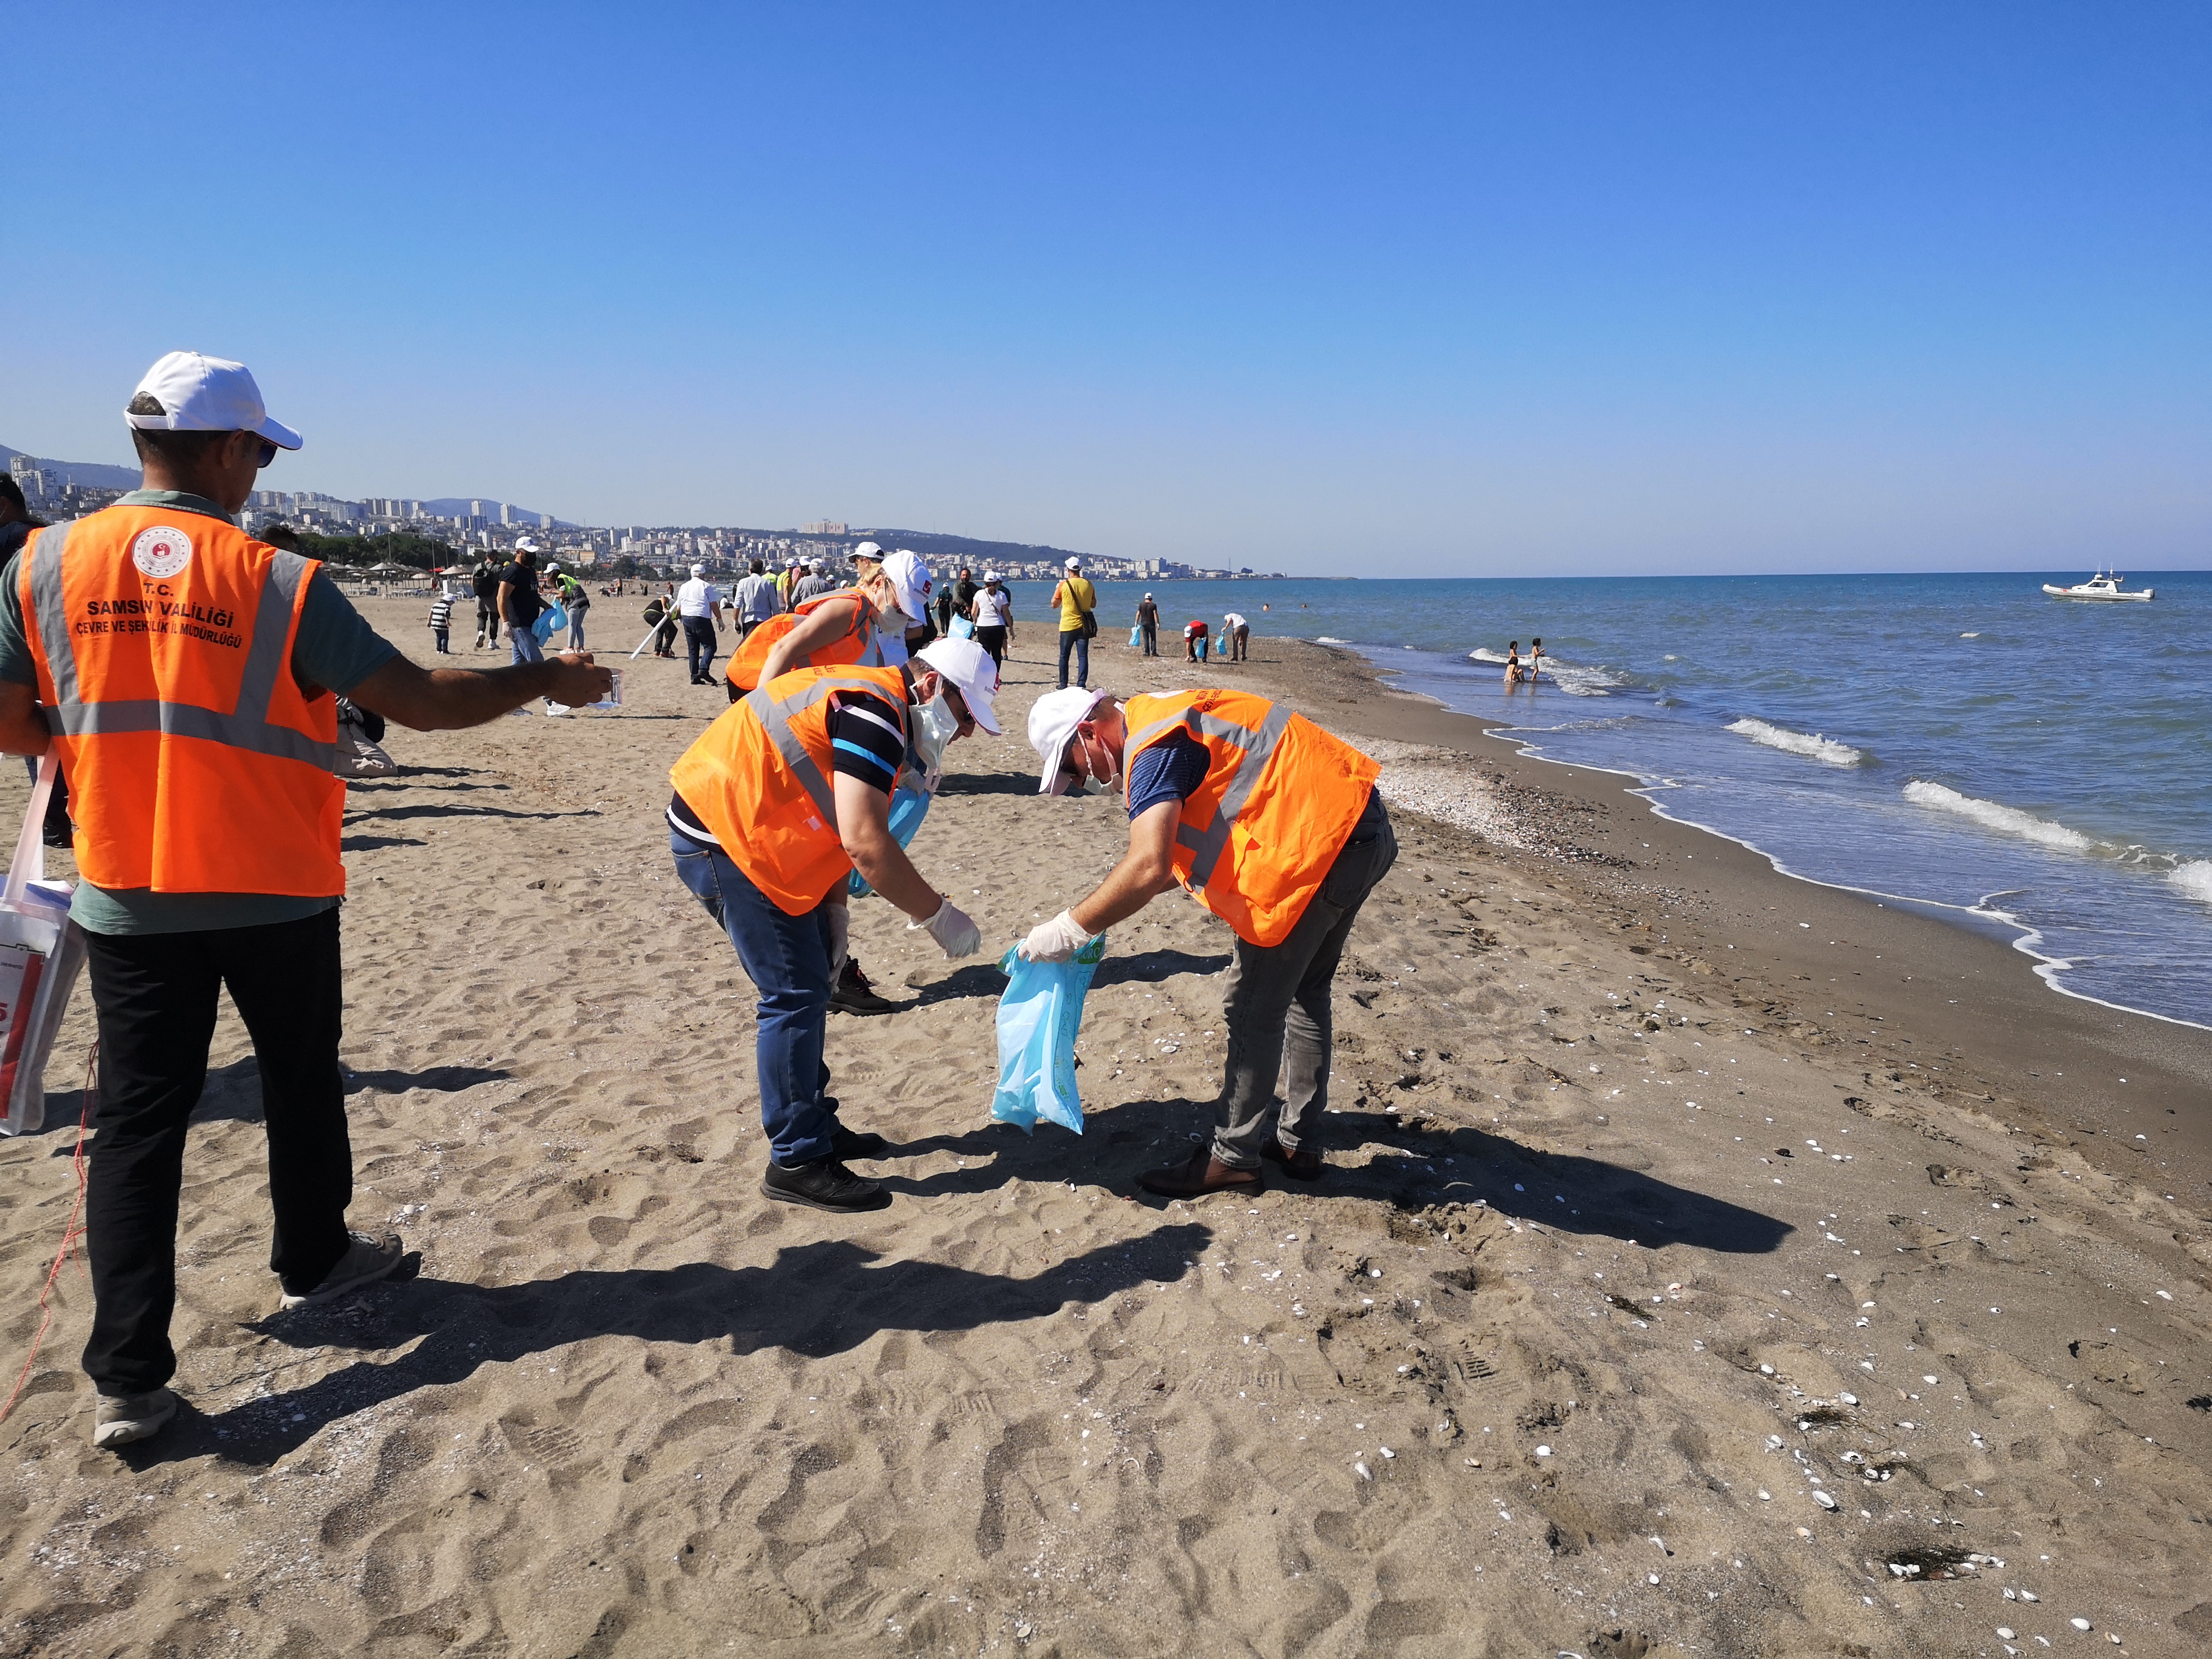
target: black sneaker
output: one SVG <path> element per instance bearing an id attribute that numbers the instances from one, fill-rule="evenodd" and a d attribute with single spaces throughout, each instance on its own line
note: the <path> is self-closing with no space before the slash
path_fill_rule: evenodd
<path id="1" fill-rule="evenodd" d="M 790 1167 L 770 1163 L 761 1182 L 761 1190 L 767 1198 L 835 1212 L 857 1212 L 889 1207 L 891 1196 L 877 1182 L 854 1175 L 834 1157 Z"/>
<path id="2" fill-rule="evenodd" d="M 848 956 L 832 993 L 830 1009 L 862 1016 L 879 1014 L 893 1011 L 898 1006 L 873 991 L 871 983 L 854 959 Z"/>
<path id="3" fill-rule="evenodd" d="M 881 1134 L 872 1132 L 857 1132 L 838 1124 L 832 1134 L 832 1157 L 840 1162 L 855 1159 L 881 1159 L 890 1155 L 890 1145 Z"/>

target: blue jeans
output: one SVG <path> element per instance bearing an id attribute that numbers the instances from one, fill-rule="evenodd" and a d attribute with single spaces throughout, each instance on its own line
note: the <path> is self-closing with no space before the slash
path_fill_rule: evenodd
<path id="1" fill-rule="evenodd" d="M 837 1122 L 834 1112 L 822 1103 L 830 1076 L 822 1057 L 831 988 L 830 923 L 826 904 L 799 916 L 788 915 L 763 893 L 717 846 L 698 842 L 671 828 L 671 848 L 678 877 L 726 933 L 757 991 L 757 1068 L 763 1120 L 775 1164 L 790 1166 L 829 1158 Z"/>
<path id="2" fill-rule="evenodd" d="M 1090 638 L 1079 629 L 1063 630 L 1059 636 L 1059 686 L 1064 690 L 1069 684 L 1068 672 L 1069 657 L 1073 649 L 1078 663 L 1075 684 L 1079 686 L 1087 687 Z"/>
<path id="3" fill-rule="evenodd" d="M 587 618 L 588 606 L 569 609 L 568 650 L 585 651 L 585 629 Z"/>
<path id="4" fill-rule="evenodd" d="M 510 643 L 512 665 L 542 662 L 544 658 L 540 644 L 529 625 L 525 625 L 520 628 L 510 626 L 508 635 Z"/>

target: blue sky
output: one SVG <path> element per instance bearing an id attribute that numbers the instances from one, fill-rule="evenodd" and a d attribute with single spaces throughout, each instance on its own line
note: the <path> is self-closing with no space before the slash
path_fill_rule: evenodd
<path id="1" fill-rule="evenodd" d="M 2212 12 L 2197 4 L 1538 5 L 1436 8 L 443 6 L 11 7 L 5 295 L 0 442 L 74 460 L 127 459 L 118 409 L 146 362 L 177 345 L 244 358 L 309 445 L 268 482 L 345 494 L 484 495 L 592 522 L 791 524 L 817 516 L 1290 570 L 1412 574 L 2206 566 L 2212 550 Z"/>

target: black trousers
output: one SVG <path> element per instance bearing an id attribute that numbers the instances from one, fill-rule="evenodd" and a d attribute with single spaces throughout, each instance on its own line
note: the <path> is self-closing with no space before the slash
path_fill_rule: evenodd
<path id="1" fill-rule="evenodd" d="M 176 1371 L 168 1334 L 175 1302 L 175 1248 L 188 1120 L 202 1093 L 221 988 L 228 988 L 253 1042 L 264 1108 L 274 1230 L 270 1266 L 293 1294 L 313 1290 L 345 1253 L 352 1170 L 338 1054 L 342 1014 L 339 916 L 336 907 L 305 920 L 263 927 L 154 935 L 88 935 L 88 969 L 100 1042 L 99 1099 L 88 1173 L 88 1251 L 96 1310 L 82 1364 L 102 1394 L 134 1395 L 164 1385 Z"/>

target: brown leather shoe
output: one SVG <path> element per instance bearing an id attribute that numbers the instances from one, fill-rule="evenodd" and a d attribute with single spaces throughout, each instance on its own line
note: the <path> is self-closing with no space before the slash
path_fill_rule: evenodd
<path id="1" fill-rule="evenodd" d="M 1212 1156 L 1209 1149 L 1200 1149 L 1184 1163 L 1145 1172 L 1139 1178 L 1139 1185 L 1147 1192 L 1170 1198 L 1190 1198 L 1223 1190 L 1256 1194 L 1265 1190 L 1265 1179 L 1261 1171 L 1239 1170 L 1224 1164 Z"/>
<path id="2" fill-rule="evenodd" d="M 1303 1146 L 1295 1152 L 1288 1152 L 1276 1140 L 1271 1138 L 1260 1148 L 1260 1156 L 1263 1160 L 1275 1164 L 1290 1177 L 1303 1182 L 1315 1182 L 1321 1178 L 1326 1166 L 1318 1151 Z"/>

